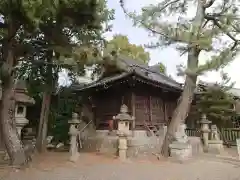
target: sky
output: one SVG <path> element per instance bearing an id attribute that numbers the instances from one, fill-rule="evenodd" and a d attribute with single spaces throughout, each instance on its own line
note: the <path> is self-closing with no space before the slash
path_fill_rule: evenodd
<path id="1" fill-rule="evenodd" d="M 126 35 L 129 39 L 130 43 L 134 44 L 141 45 L 147 44 L 153 40 L 148 36 L 148 32 L 142 28 L 134 27 L 132 21 L 124 15 L 122 8 L 120 7 L 119 0 L 108 0 L 107 4 L 109 8 L 114 9 L 115 11 L 115 19 L 112 21 L 113 27 L 112 31 L 105 34 L 106 39 L 111 40 L 114 34 L 119 34 Z M 146 49 L 150 54 L 151 61 L 150 59 L 149 66 L 160 62 L 164 64 L 167 69 L 167 73 L 176 80 L 181 83 L 185 82 L 184 81 L 183 77 L 177 77 L 177 71 L 176 66 L 182 64 L 186 64 L 187 60 L 187 56 L 180 56 L 179 52 L 172 47 L 166 47 L 168 48 L 154 49 Z M 240 57 L 234 60 L 234 61 L 230 63 L 224 68 L 224 72 L 228 73 L 234 83 L 235 81 L 235 88 L 240 88 L 240 77 L 238 74 L 240 67 Z M 134 11 L 138 12 L 144 6 L 151 4 L 155 4 L 162 0 L 125 0 L 126 4 L 126 8 L 130 11 Z M 221 80 L 219 72 L 213 71 L 205 74 L 197 78 L 206 82 L 216 82 Z M 67 73 L 61 73 L 59 79 L 59 83 L 62 85 L 66 85 L 70 83 L 68 78 Z M 207 57 L 203 55 L 200 58 L 200 64 L 202 64 L 206 61 Z M 195 10 L 194 8 L 190 8 L 189 15 L 194 16 Z M 86 78 L 79 78 L 79 81 L 86 82 Z"/>
<path id="2" fill-rule="evenodd" d="M 148 35 L 148 32 L 141 28 L 133 27 L 132 21 L 126 17 L 121 8 L 118 0 L 108 0 L 108 7 L 114 9 L 115 9 L 115 20 L 112 22 L 113 26 L 112 32 L 105 34 L 106 38 L 110 40 L 114 34 L 119 34 L 126 35 L 129 39 L 130 43 L 141 45 L 147 44 L 151 41 Z M 183 82 L 183 78 L 177 76 L 176 73 L 177 73 L 176 66 L 180 64 L 186 64 L 186 56 L 182 56 L 172 47 L 168 47 L 164 49 L 147 49 L 149 52 L 151 57 L 150 64 L 151 65 L 161 62 L 165 65 L 167 69 L 167 73 L 179 82 Z M 235 85 L 236 88 L 240 88 L 240 77 L 238 73 L 240 66 L 240 58 L 236 58 L 234 61 L 224 68 L 224 72 L 227 72 L 231 78 L 236 84 Z M 158 0 L 126 0 L 126 8 L 130 11 L 134 11 L 138 12 L 143 6 L 150 4 L 154 4 L 160 1 Z M 220 73 L 215 71 L 213 72 L 209 72 L 200 77 L 201 80 L 208 82 L 213 82 L 220 81 Z M 206 57 L 202 56 L 199 63 L 204 63 Z"/>

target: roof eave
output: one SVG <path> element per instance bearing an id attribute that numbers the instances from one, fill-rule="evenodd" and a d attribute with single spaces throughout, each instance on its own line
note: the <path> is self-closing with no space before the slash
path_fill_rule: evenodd
<path id="1" fill-rule="evenodd" d="M 163 83 L 159 81 L 157 81 L 153 79 L 149 78 L 151 77 L 147 78 L 143 76 L 139 73 L 136 72 L 136 74 L 147 81 L 152 81 L 150 82 L 156 83 L 162 86 L 167 86 L 167 87 L 182 91 L 183 89 L 180 84 L 181 83 L 177 83 L 179 84 L 179 88 L 178 86 L 172 86 L 169 84 Z"/>
<path id="2" fill-rule="evenodd" d="M 123 72 L 123 75 L 119 75 L 119 78 L 113 79 L 115 80 L 111 80 L 101 83 L 100 81 L 100 83 L 97 81 L 93 82 L 95 83 L 88 84 L 84 87 L 75 89 L 73 89 L 73 92 L 83 92 L 83 91 L 98 87 L 104 85 L 104 84 L 113 82 L 117 80 L 119 80 L 128 76 L 132 75 L 134 72 L 135 71 L 131 71 L 129 72 L 124 74 Z"/>

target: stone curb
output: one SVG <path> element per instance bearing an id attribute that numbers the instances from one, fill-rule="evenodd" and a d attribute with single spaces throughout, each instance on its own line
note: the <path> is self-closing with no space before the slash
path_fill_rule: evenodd
<path id="1" fill-rule="evenodd" d="M 208 158 L 215 160 L 223 160 L 225 162 L 229 163 L 233 163 L 237 165 L 240 165 L 240 160 L 236 158 L 229 156 L 215 155 L 208 155 L 206 154 L 201 157 Z"/>

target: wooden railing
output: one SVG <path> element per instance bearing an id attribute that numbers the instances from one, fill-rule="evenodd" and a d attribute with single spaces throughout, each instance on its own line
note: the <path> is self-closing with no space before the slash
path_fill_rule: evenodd
<path id="1" fill-rule="evenodd" d="M 240 129 L 238 128 L 224 128 L 220 129 L 220 138 L 225 142 L 223 143 L 227 143 L 231 145 L 236 145 L 236 139 L 240 138 Z"/>
<path id="2" fill-rule="evenodd" d="M 189 136 L 195 136 L 200 137 L 200 133 L 199 129 L 191 128 L 187 128 L 185 131 L 188 137 Z"/>
<path id="3" fill-rule="evenodd" d="M 220 135 L 220 139 L 224 141 L 224 144 L 226 144 L 234 146 L 236 145 L 236 139 L 240 138 L 240 128 L 221 128 L 220 130 L 219 128 Z M 200 133 L 199 129 L 187 128 L 185 131 L 188 137 L 189 136 L 195 136 L 200 137 Z"/>

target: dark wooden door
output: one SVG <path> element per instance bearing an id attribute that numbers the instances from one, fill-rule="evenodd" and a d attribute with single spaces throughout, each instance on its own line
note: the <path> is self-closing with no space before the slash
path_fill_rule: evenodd
<path id="1" fill-rule="evenodd" d="M 151 120 L 153 125 L 156 125 L 164 123 L 164 105 L 163 100 L 159 97 L 150 97 L 150 104 L 151 116 Z"/>
<path id="2" fill-rule="evenodd" d="M 146 123 L 150 123 L 150 113 L 149 98 L 145 96 L 141 96 L 137 95 L 135 97 L 135 115 L 136 121 L 135 119 L 136 128 L 140 127 L 138 126 L 143 126 L 145 122 Z"/>

